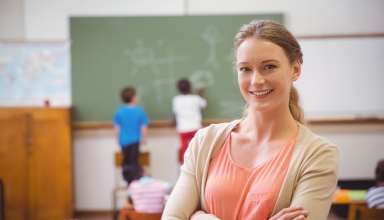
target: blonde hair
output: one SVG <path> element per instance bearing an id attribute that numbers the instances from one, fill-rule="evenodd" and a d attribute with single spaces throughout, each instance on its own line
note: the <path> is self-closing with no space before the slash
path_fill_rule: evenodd
<path id="1" fill-rule="evenodd" d="M 236 35 L 234 41 L 234 48 L 235 52 L 241 44 L 243 42 L 248 38 L 253 37 L 269 41 L 281 47 L 282 48 L 290 63 L 291 64 L 297 63 L 302 64 L 303 62 L 303 55 L 299 44 L 294 36 L 282 25 L 272 21 L 263 21 L 252 21 L 248 24 L 243 25 L 240 30 Z M 302 123 L 304 119 L 304 114 L 302 109 L 299 103 L 299 95 L 296 88 L 292 85 L 290 90 L 289 103 L 289 108 L 290 112 L 294 119 Z"/>

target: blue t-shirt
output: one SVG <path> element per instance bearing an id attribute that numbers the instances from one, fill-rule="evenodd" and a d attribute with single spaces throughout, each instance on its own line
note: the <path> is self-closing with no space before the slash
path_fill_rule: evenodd
<path id="1" fill-rule="evenodd" d="M 117 110 L 114 116 L 113 120 L 114 124 L 118 126 L 120 131 L 119 134 L 119 143 L 122 148 L 128 144 L 139 143 L 141 139 L 141 128 L 149 124 L 149 120 L 144 111 L 142 107 L 136 106 L 121 105 Z"/>

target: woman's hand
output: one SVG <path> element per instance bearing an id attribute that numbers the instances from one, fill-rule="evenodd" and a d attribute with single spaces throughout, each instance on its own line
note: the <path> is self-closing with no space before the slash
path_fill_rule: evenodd
<path id="1" fill-rule="evenodd" d="M 285 208 L 283 209 L 275 215 L 268 219 L 271 220 L 305 220 L 308 215 L 308 212 L 302 208 L 300 207 L 288 207 L 290 208 Z"/>
<path id="2" fill-rule="evenodd" d="M 196 212 L 191 216 L 190 220 L 197 220 L 199 215 L 204 214 L 206 213 L 202 211 L 198 211 Z"/>
<path id="3" fill-rule="evenodd" d="M 196 212 L 191 216 L 190 220 L 221 220 L 215 216 L 211 214 L 205 213 L 204 211 L 200 210 Z"/>

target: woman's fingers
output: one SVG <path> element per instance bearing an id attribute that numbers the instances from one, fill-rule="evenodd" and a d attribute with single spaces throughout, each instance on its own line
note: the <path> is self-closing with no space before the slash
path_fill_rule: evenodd
<path id="1" fill-rule="evenodd" d="M 300 207 L 288 207 L 290 208 L 285 208 L 269 219 L 270 220 L 300 220 L 304 219 L 308 216 L 308 212 L 302 208 Z"/>
<path id="2" fill-rule="evenodd" d="M 293 219 L 294 220 L 305 220 L 306 218 L 307 217 L 303 215 L 299 215 L 299 216 Z"/>
<path id="3" fill-rule="evenodd" d="M 282 220 L 291 220 L 304 219 L 308 216 L 308 212 L 304 210 L 296 210 L 298 211 L 293 211 L 284 215 L 282 218 Z"/>
<path id="4" fill-rule="evenodd" d="M 280 211 L 275 215 L 271 218 L 269 219 L 272 220 L 276 220 L 280 219 L 283 215 L 285 215 L 294 211 L 297 211 L 304 210 L 300 207 L 288 207 L 290 208 L 285 208 Z"/>

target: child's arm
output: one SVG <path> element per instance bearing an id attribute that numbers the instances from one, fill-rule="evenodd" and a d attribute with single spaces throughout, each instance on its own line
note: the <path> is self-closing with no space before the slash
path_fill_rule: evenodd
<path id="1" fill-rule="evenodd" d="M 149 120 L 144 110 L 142 110 L 141 121 L 141 144 L 146 144 L 147 136 L 148 131 L 146 130 L 148 130 Z"/>
<path id="2" fill-rule="evenodd" d="M 197 94 L 203 98 L 204 98 L 204 88 L 199 89 L 197 90 Z"/>
<path id="3" fill-rule="evenodd" d="M 120 129 L 118 125 L 115 125 L 114 128 L 114 134 L 116 142 L 119 144 L 119 137 Z"/>
<path id="4" fill-rule="evenodd" d="M 141 144 L 146 144 L 147 139 L 148 127 L 147 125 L 143 125 L 141 128 L 142 139 L 141 140 Z"/>

